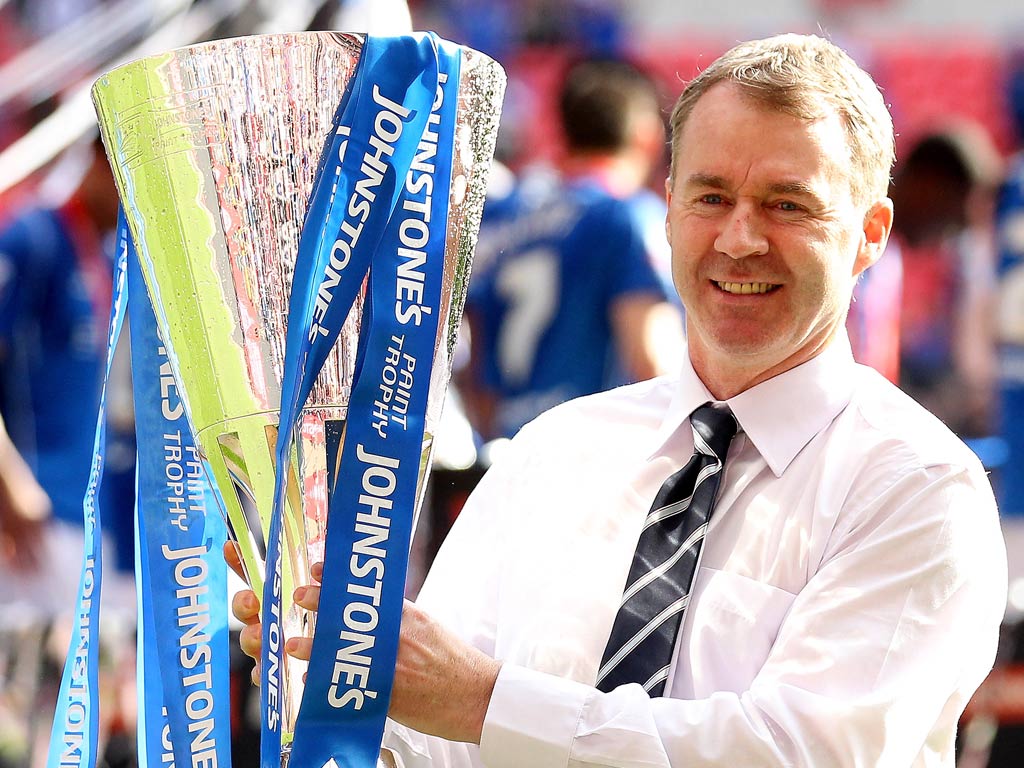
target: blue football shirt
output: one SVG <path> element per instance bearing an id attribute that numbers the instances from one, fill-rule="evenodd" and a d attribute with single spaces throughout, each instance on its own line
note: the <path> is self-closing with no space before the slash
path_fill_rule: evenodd
<path id="1" fill-rule="evenodd" d="M 525 183 L 485 214 L 467 303 L 479 323 L 473 343 L 481 350 L 483 383 L 497 395 L 496 428 L 501 435 L 510 436 L 539 413 L 565 400 L 599 391 L 616 382 L 618 365 L 610 317 L 614 301 L 631 293 L 647 293 L 665 299 L 665 290 L 653 266 L 642 225 L 629 203 L 611 196 L 593 181 L 583 180 L 567 183 L 552 178 L 540 183 Z"/>
<path id="2" fill-rule="evenodd" d="M 82 525 L 82 502 L 89 475 L 105 347 L 106 317 L 96 294 L 90 291 L 67 216 L 60 210 L 39 208 L 23 212 L 0 230 L 0 392 L 3 398 L 0 407 L 12 440 L 34 471 L 38 481 L 51 498 L 55 517 Z"/>

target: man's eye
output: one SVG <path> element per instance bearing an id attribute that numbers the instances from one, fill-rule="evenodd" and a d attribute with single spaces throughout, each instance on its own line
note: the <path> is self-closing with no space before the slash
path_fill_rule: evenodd
<path id="1" fill-rule="evenodd" d="M 700 202 L 707 204 L 716 205 L 721 204 L 723 200 L 722 196 L 718 194 L 705 194 L 700 197 Z"/>
<path id="2" fill-rule="evenodd" d="M 791 201 L 781 201 L 777 204 L 777 208 L 785 212 L 796 212 L 802 209 L 798 204 Z"/>

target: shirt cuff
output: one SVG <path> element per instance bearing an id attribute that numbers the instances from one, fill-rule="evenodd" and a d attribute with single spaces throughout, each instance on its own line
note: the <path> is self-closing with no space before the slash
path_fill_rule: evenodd
<path id="1" fill-rule="evenodd" d="M 584 706 L 593 689 L 580 683 L 506 663 L 500 669 L 485 717 L 480 743 L 481 757 L 487 768 L 519 768 L 525 764 L 535 768 L 564 768 L 568 764 L 570 752 Z"/>

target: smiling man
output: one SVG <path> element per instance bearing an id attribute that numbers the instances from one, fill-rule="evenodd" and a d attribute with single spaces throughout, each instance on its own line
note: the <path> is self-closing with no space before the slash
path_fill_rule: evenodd
<path id="1" fill-rule="evenodd" d="M 667 222 L 676 286 L 687 308 L 688 356 L 681 373 L 566 403 L 526 426 L 473 494 L 432 568 L 417 605 L 406 606 L 386 745 L 405 766 L 845 766 L 952 767 L 957 719 L 992 664 L 1006 593 L 1005 554 L 991 491 L 979 462 L 942 424 L 872 370 L 854 363 L 843 325 L 855 282 L 884 249 L 894 213 L 885 192 L 893 157 L 892 122 L 874 82 L 843 52 L 820 38 L 788 35 L 739 45 L 687 85 L 673 113 L 673 158 Z M 245 594 L 234 606 L 241 619 L 255 621 L 253 596 Z M 303 589 L 299 602 L 315 608 L 319 590 Z M 258 634 L 247 628 L 243 647 L 255 653 Z M 308 655 L 308 642 L 291 639 L 290 653 Z"/>
<path id="2" fill-rule="evenodd" d="M 880 256 L 892 224 L 892 205 L 885 195 L 892 155 L 891 138 L 870 149 L 874 156 L 859 158 L 843 124 L 845 117 L 819 95 L 786 96 L 727 79 L 702 86 L 699 101 L 689 89 L 674 111 L 673 173 L 666 185 L 669 207 L 667 234 L 672 247 L 675 284 L 687 309 L 689 355 L 695 371 L 716 398 L 726 399 L 818 356 L 842 331 L 855 279 Z M 875 86 L 861 83 L 881 113 L 873 116 L 880 122 L 888 117 Z"/>

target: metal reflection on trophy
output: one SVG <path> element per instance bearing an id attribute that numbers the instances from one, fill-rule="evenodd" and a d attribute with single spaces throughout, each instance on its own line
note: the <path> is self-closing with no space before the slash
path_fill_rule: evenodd
<path id="1" fill-rule="evenodd" d="M 211 470 L 252 587 L 259 593 L 276 470 L 274 452 L 280 404 L 289 298 L 300 233 L 324 142 L 332 127 L 335 110 L 360 58 L 362 36 L 339 33 L 305 33 L 238 38 L 174 51 L 121 66 L 101 78 L 92 90 L 103 136 L 164 343 L 198 443 Z M 505 75 L 497 64 L 481 54 L 463 48 L 445 259 L 443 296 L 421 463 L 421 491 L 450 370 L 450 357 L 460 319 L 496 133 Z M 301 415 L 296 449 L 288 474 L 282 561 L 285 635 L 310 634 L 309 615 L 289 602 L 293 586 L 308 582 L 308 565 L 323 558 L 327 510 L 353 376 L 361 307 L 357 301 Z M 302 663 L 286 660 L 283 741 L 289 741 L 301 694 Z"/>

